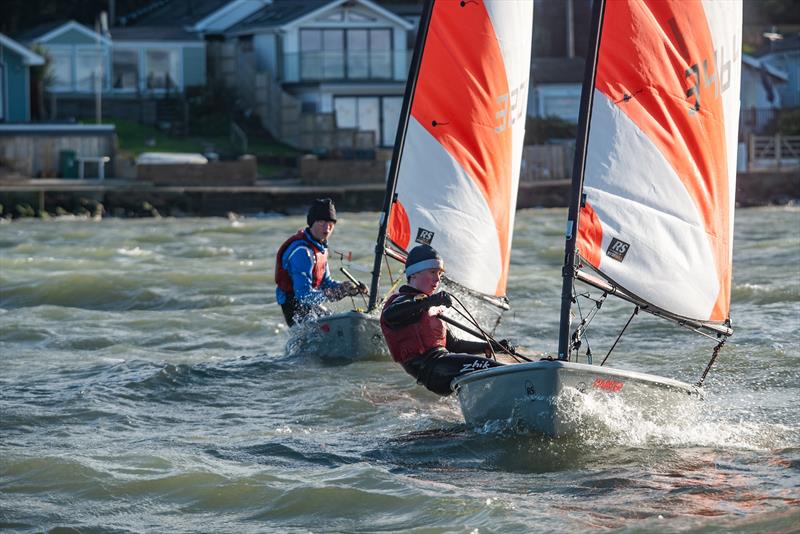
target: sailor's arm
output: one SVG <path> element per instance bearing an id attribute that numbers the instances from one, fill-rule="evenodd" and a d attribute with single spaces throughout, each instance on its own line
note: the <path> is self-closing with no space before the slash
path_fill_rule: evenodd
<path id="1" fill-rule="evenodd" d="M 457 338 L 447 329 L 446 347 L 449 352 L 465 354 L 485 354 L 489 346 L 488 342 L 470 341 Z"/>
<path id="2" fill-rule="evenodd" d="M 383 311 L 382 316 L 387 326 L 391 328 L 396 328 L 414 323 L 431 307 L 452 304 L 449 300 L 449 296 L 442 292 L 429 297 L 423 294 L 409 295 L 401 295 L 396 299 Z"/>

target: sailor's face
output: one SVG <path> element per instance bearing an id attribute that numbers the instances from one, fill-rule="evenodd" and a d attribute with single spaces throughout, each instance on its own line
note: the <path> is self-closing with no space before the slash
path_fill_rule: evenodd
<path id="1" fill-rule="evenodd" d="M 333 232 L 335 226 L 335 222 L 326 220 L 316 220 L 310 227 L 310 231 L 312 235 L 316 240 L 324 242 L 328 239 Z"/>
<path id="2" fill-rule="evenodd" d="M 427 269 L 413 275 L 412 281 L 415 288 L 428 295 L 434 294 L 440 282 L 443 271 L 437 268 L 433 268 L 431 269 Z"/>

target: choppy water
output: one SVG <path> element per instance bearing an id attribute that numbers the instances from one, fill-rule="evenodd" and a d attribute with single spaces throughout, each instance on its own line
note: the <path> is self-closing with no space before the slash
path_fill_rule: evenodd
<path id="1" fill-rule="evenodd" d="M 737 210 L 733 302 L 734 334 L 707 381 L 707 397 L 699 412 L 657 426 L 620 406 L 583 406 L 592 430 L 569 440 L 465 429 L 456 400 L 441 400 L 422 389 L 390 361 L 366 361 L 347 365 L 326 363 L 311 355 L 284 357 L 288 335 L 273 297 L 273 253 L 284 238 L 303 223 L 300 217 L 250 219 L 50 220 L 24 220 L 0 226 L 0 529 L 17 531 L 144 532 L 510 532 L 607 530 L 623 532 L 684 530 L 762 532 L 797 531 L 800 520 L 800 247 L 798 207 Z M 561 210 L 526 210 L 518 213 L 509 291 L 513 307 L 497 333 L 537 350 L 555 350 L 565 212 Z M 708 340 L 640 316 L 613 355 L 614 365 L 696 382 L 713 346 Z M 332 240 L 334 249 L 354 252 L 354 264 L 370 265 L 377 215 L 344 213 Z M 590 339 L 598 355 L 626 320 L 627 306 L 609 303 L 603 309 L 624 313 L 598 316 Z"/>

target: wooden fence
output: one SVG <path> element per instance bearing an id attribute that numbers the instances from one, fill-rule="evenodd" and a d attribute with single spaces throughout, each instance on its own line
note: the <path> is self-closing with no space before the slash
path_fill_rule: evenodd
<path id="1" fill-rule="evenodd" d="M 531 182 L 569 179 L 571 177 L 574 153 L 574 144 L 560 144 L 558 145 L 527 145 L 523 149 L 522 167 L 520 177 L 520 182 Z"/>

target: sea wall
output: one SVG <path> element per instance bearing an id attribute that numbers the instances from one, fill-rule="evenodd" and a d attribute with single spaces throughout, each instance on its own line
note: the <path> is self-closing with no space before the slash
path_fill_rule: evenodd
<path id="1" fill-rule="evenodd" d="M 136 166 L 136 172 L 137 180 L 147 182 L 155 186 L 230 186 L 253 185 L 257 177 L 257 159 L 251 155 L 245 155 L 234 161 L 214 161 L 203 164 L 140 164 Z"/>

